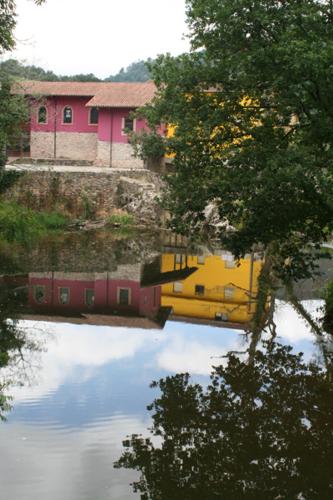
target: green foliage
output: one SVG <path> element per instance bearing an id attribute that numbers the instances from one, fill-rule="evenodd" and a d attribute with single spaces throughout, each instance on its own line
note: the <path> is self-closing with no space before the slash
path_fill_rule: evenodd
<path id="1" fill-rule="evenodd" d="M 68 221 L 63 215 L 55 213 L 36 212 L 13 203 L 8 203 L 0 202 L 0 234 L 1 238 L 7 241 L 12 241 L 27 242 L 34 238 L 39 236 L 50 230 L 60 229 L 66 226 Z"/>
<path id="2" fill-rule="evenodd" d="M 105 79 L 105 81 L 118 82 L 143 82 L 151 79 L 149 66 L 153 62 L 150 58 L 146 61 L 140 60 L 129 65 L 126 69 L 122 68 L 116 75 L 112 75 Z"/>
<path id="3" fill-rule="evenodd" d="M 13 79 L 18 80 L 26 79 L 30 80 L 47 81 L 67 81 L 90 82 L 98 82 L 103 81 L 91 73 L 87 74 L 65 75 L 58 75 L 52 71 L 44 69 L 38 66 L 25 64 L 11 58 L 4 61 L 0 62 L 0 75 Z M 138 61 L 131 64 L 125 69 L 123 68 L 115 75 L 107 77 L 104 81 L 109 82 L 143 82 L 150 79 L 150 75 L 149 66 L 153 61 L 149 59 L 146 61 Z"/>
<path id="4" fill-rule="evenodd" d="M 101 80 L 92 74 L 81 74 L 66 76 L 57 75 L 53 71 L 45 70 L 43 68 L 33 65 L 26 65 L 14 59 L 9 59 L 0 63 L 0 74 L 9 78 L 17 80 L 27 79 L 27 80 L 50 81 L 68 81 L 91 82 L 97 82 Z"/>
<path id="5" fill-rule="evenodd" d="M 15 3 L 11 0 L 0 0 L 0 55 L 5 51 L 13 49 L 15 44 L 13 35 L 13 31 L 15 27 L 16 23 L 15 18 Z"/>
<path id="6" fill-rule="evenodd" d="M 17 319 L 18 313 L 21 303 L 21 298 L 17 289 L 3 286 L 0 289 L 0 368 L 9 367 L 10 379 L 2 374 L 0 384 L 0 421 L 5 419 L 5 414 L 11 410 L 10 401 L 13 399 L 6 393 L 12 384 L 21 385 L 26 380 L 28 364 L 25 359 L 25 352 L 30 351 L 41 352 L 41 346 L 36 342 L 35 337 L 29 338 L 29 334 L 19 329 Z"/>
<path id="7" fill-rule="evenodd" d="M 88 197 L 86 193 L 83 193 L 82 198 L 82 202 L 83 212 L 82 217 L 85 219 L 92 219 L 95 215 L 95 210 L 93 207 L 91 202 Z"/>
<path id="8" fill-rule="evenodd" d="M 226 365 L 214 368 L 208 388 L 191 383 L 188 373 L 167 377 L 152 385 L 161 391 L 149 409 L 153 411 L 152 439 L 134 435 L 123 443 L 126 450 L 115 466 L 130 468 L 140 472 L 141 478 L 133 483 L 134 491 L 139 492 L 145 500 L 251 499 L 262 500 L 277 498 L 296 499 L 332 498 L 333 494 L 333 480 L 331 470 L 331 460 L 333 456 L 333 386 L 325 371 L 313 363 L 305 363 L 301 355 L 292 354 L 291 347 L 267 343 L 263 351 L 256 351 L 253 363 L 242 361 L 232 353 L 227 356 Z"/>
<path id="9" fill-rule="evenodd" d="M 114 214 L 109 217 L 108 222 L 109 224 L 114 225 L 126 226 L 133 225 L 135 221 L 133 216 L 130 214 Z"/>
<path id="10" fill-rule="evenodd" d="M 10 171 L 0 170 L 0 194 L 4 193 L 4 192 L 16 182 L 22 174 L 21 172 L 15 171 Z"/>
<path id="11" fill-rule="evenodd" d="M 318 245 L 325 240 L 332 229 L 333 213 L 333 144 L 331 131 L 333 126 L 333 85 L 331 63 L 333 52 L 332 2 L 311 0 L 305 2 L 269 0 L 187 0 L 187 13 L 193 52 L 177 57 L 161 56 L 153 66 L 152 75 L 158 87 L 158 95 L 154 103 L 146 108 L 145 113 L 153 127 L 160 123 L 170 123 L 176 126 L 174 137 L 169 142 L 168 147 L 175 155 L 174 162 L 176 173 L 170 177 L 166 206 L 173 215 L 171 227 L 181 233 L 197 232 L 203 225 L 205 207 L 210 203 L 216 204 L 221 222 L 228 222 L 230 231 L 221 230 L 220 237 L 224 245 L 239 257 L 257 245 L 262 248 L 280 245 L 285 251 L 289 247 L 292 252 L 285 257 L 299 261 L 305 244 Z"/>
<path id="12" fill-rule="evenodd" d="M 324 309 L 324 315 L 322 319 L 323 321 L 323 327 L 325 331 L 331 334 L 333 334 L 333 280 L 329 282 L 324 291 L 323 296 L 325 302 Z"/>
<path id="13" fill-rule="evenodd" d="M 16 25 L 16 5 L 14 0 L 0 0 L 0 54 L 6 51 L 14 49 L 15 44 L 15 40 L 13 34 L 14 29 Z M 35 3 L 38 5 L 42 4 L 46 0 L 35 0 Z"/>
<path id="14" fill-rule="evenodd" d="M 133 132 L 129 132 L 128 135 L 129 141 L 133 148 L 134 154 L 135 156 L 140 158 L 145 161 L 150 160 L 158 161 L 164 156 L 165 152 L 165 139 L 160 134 L 155 131 L 150 133 L 143 129 L 137 133 Z"/>
<path id="15" fill-rule="evenodd" d="M 0 169 L 5 165 L 7 160 L 6 151 L 6 147 L 9 141 L 19 137 L 22 131 L 22 127 L 27 121 L 29 116 L 27 103 L 22 96 L 13 96 L 10 92 L 10 81 L 5 79 L 0 79 Z"/>

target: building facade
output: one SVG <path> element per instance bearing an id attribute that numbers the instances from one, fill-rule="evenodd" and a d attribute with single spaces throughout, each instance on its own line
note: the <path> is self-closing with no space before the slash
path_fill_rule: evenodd
<path id="1" fill-rule="evenodd" d="M 27 96 L 31 104 L 30 139 L 30 156 L 34 159 L 40 159 L 88 161 L 97 166 L 116 168 L 143 168 L 142 160 L 133 156 L 133 150 L 128 140 L 128 131 L 139 132 L 148 128 L 145 120 L 132 118 L 132 112 L 151 101 L 155 93 L 155 85 L 151 81 L 140 83 L 124 82 L 92 82 L 48 82 L 26 81 L 15 84 L 13 93 Z"/>

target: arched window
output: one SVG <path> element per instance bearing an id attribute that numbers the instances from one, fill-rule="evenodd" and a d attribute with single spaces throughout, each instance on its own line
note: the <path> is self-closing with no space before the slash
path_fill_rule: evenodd
<path id="1" fill-rule="evenodd" d="M 66 124 L 71 124 L 73 121 L 73 112 L 71 107 L 67 106 L 66 106 L 63 111 L 63 123 Z"/>
<path id="2" fill-rule="evenodd" d="M 41 124 L 46 124 L 48 116 L 47 109 L 45 106 L 40 106 L 38 110 L 38 123 Z"/>
<path id="3" fill-rule="evenodd" d="M 89 119 L 89 124 L 94 125 L 94 124 L 98 124 L 99 113 L 98 108 L 94 107 L 93 106 L 90 110 Z"/>

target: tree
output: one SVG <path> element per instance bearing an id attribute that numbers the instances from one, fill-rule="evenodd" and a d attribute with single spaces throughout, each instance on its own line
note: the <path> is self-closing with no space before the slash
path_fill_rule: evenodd
<path id="1" fill-rule="evenodd" d="M 126 69 L 122 68 L 116 75 L 112 75 L 105 79 L 105 81 L 118 82 L 143 82 L 148 80 L 151 78 L 149 68 L 152 61 L 150 58 L 146 61 L 141 60 L 131 63 Z"/>
<path id="2" fill-rule="evenodd" d="M 32 381 L 39 355 L 42 349 L 40 342 L 36 340 L 35 332 L 32 334 L 21 329 L 18 324 L 19 314 L 20 310 L 26 301 L 27 289 L 20 289 L 13 287 L 3 285 L 0 290 L 0 421 L 5 419 L 5 414 L 12 409 L 10 404 L 11 398 L 6 391 L 13 385 L 19 386 Z M 1 370 L 6 369 L 5 374 Z"/>
<path id="3" fill-rule="evenodd" d="M 7 75 L 0 74 L 0 168 L 4 166 L 6 162 L 6 146 L 10 137 L 18 133 L 23 123 L 27 116 L 27 110 L 25 105 L 23 99 L 16 97 L 10 95 L 10 80 Z M 16 5 L 14 0 L 0 0 L 0 55 L 7 51 L 12 50 L 15 45 L 13 31 L 16 25 Z M 35 0 L 36 5 L 42 4 L 45 0 Z"/>
<path id="4" fill-rule="evenodd" d="M 176 173 L 169 177 L 169 194 L 165 203 L 173 215 L 171 226 L 181 233 L 195 232 L 203 224 L 205 207 L 211 203 L 216 205 L 221 219 L 233 230 L 220 232 L 221 241 L 238 256 L 257 246 L 268 250 L 274 246 L 274 254 L 281 254 L 281 262 L 289 262 L 285 272 L 293 274 L 293 262 L 304 262 L 304 247 L 308 244 L 319 245 L 331 231 L 333 216 L 332 194 L 333 166 L 333 78 L 332 60 L 333 50 L 333 2 L 314 0 L 299 1 L 293 0 L 187 0 L 187 14 L 193 52 L 174 58 L 168 55 L 160 57 L 151 71 L 158 88 L 157 97 L 144 111 L 153 128 L 161 121 L 175 126 L 174 136 L 165 142 L 167 149 L 173 154 Z"/>
<path id="5" fill-rule="evenodd" d="M 22 127 L 27 122 L 29 115 L 28 108 L 24 98 L 21 96 L 13 96 L 10 91 L 11 87 L 11 82 L 6 79 L 2 81 L 0 77 L 0 154 L 0 170 L 6 163 L 7 159 L 6 148 L 8 143 L 21 135 L 22 131 Z"/>
<path id="6" fill-rule="evenodd" d="M 332 384 L 325 371 L 313 363 L 305 363 L 301 355 L 292 354 L 291 347 L 272 344 L 265 346 L 264 351 L 256 351 L 253 364 L 242 361 L 234 355 L 229 354 L 226 365 L 214 368 L 209 386 L 205 389 L 198 384 L 190 383 L 189 374 L 179 374 L 153 383 L 161 392 L 148 409 L 153 410 L 152 439 L 134 435 L 124 442 L 125 451 L 115 466 L 134 469 L 140 472 L 141 478 L 133 484 L 134 490 L 140 492 L 142 500 L 176 500 L 251 499 L 262 500 L 278 498 L 330 499 L 333 494 L 333 481 L 331 471 L 333 452 L 333 391 Z"/>
<path id="7" fill-rule="evenodd" d="M 13 35 L 13 31 L 16 25 L 16 5 L 14 0 L 0 0 L 0 54 L 6 51 L 12 50 L 15 45 L 15 40 Z M 41 5 L 46 0 L 34 0 L 37 5 Z"/>

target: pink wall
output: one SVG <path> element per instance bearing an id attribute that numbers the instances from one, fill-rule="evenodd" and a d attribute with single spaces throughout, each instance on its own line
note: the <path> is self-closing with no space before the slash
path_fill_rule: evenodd
<path id="1" fill-rule="evenodd" d="M 98 135 L 98 140 L 106 142 L 110 142 L 111 136 L 111 132 L 110 130 L 112 122 L 112 142 L 117 143 L 128 143 L 127 135 L 122 135 L 122 119 L 128 116 L 133 109 L 128 108 L 112 109 L 106 109 L 104 108 L 100 110 L 99 120 Z M 143 129 L 148 129 L 147 125 L 145 121 L 140 119 L 141 120 L 136 119 L 136 127 L 135 131 L 138 132 Z"/>
<path id="2" fill-rule="evenodd" d="M 57 121 L 56 130 L 59 132 L 67 132 L 97 133 L 98 129 L 98 125 L 89 125 L 89 109 L 85 105 L 91 98 L 73 97 L 59 97 L 55 98 L 49 98 L 45 101 L 38 104 L 34 103 L 32 107 L 31 126 L 31 131 L 54 132 L 54 123 L 55 107 L 57 110 Z M 48 112 L 48 122 L 45 124 L 38 124 L 37 116 L 39 105 L 46 105 Z M 70 106 L 73 111 L 73 124 L 62 124 L 63 110 L 65 106 Z"/>
<path id="3" fill-rule="evenodd" d="M 56 98 L 48 98 L 38 104 L 34 102 L 32 106 L 31 123 L 31 130 L 35 132 L 54 132 L 54 122 L 55 110 L 57 115 L 56 126 L 56 131 L 62 132 L 98 133 L 98 140 L 106 142 L 123 143 L 128 143 L 127 136 L 122 134 L 123 118 L 128 116 L 133 109 L 127 108 L 101 108 L 99 111 L 99 125 L 89 125 L 89 116 L 90 108 L 84 106 L 91 98 L 73 97 L 58 97 Z M 45 105 L 48 111 L 48 120 L 46 124 L 39 124 L 37 118 L 38 110 L 41 105 Z M 63 124 L 63 108 L 69 105 L 73 111 L 73 124 Z M 135 131 L 138 132 L 143 129 L 148 129 L 145 120 L 137 119 Z"/>
<path id="4" fill-rule="evenodd" d="M 41 278 L 29 278 L 29 303 L 34 309 L 39 308 L 53 308 L 79 312 L 97 310 L 107 308 L 122 311 L 130 311 L 138 315 L 149 316 L 153 316 L 158 311 L 161 301 L 161 287 L 157 287 L 155 293 L 153 287 L 147 288 L 141 288 L 139 282 L 128 280 L 100 280 L 92 281 L 84 280 Z M 117 289 L 120 288 L 129 288 L 131 291 L 131 303 L 127 306 L 117 304 Z M 41 304 L 37 302 L 34 297 L 34 286 L 45 286 L 45 301 Z M 59 300 L 59 287 L 66 287 L 70 289 L 69 295 L 70 299 L 68 304 L 61 304 Z M 94 306 L 85 305 L 85 289 L 94 289 Z"/>

